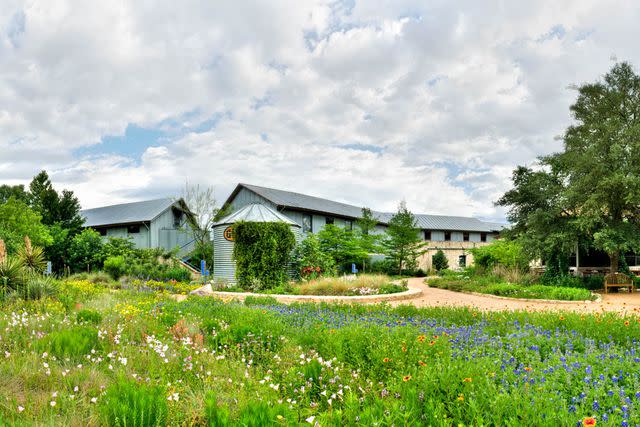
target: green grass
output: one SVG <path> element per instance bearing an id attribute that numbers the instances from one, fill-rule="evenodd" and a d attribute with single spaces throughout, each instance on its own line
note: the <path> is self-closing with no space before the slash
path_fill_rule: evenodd
<path id="1" fill-rule="evenodd" d="M 631 425 L 640 422 L 640 358 L 640 323 L 637 315 L 505 312 L 483 313 L 468 309 L 312 304 L 280 305 L 267 296 L 248 300 L 244 304 L 193 296 L 180 303 L 163 293 L 111 290 L 81 282 L 73 285 L 76 301 L 63 303 L 54 299 L 9 303 L 0 307 L 0 420 L 7 425 L 241 425 L 252 426 L 275 425 L 424 425 L 574 425 L 595 414 L 599 425 L 621 425 L 623 420 Z"/>

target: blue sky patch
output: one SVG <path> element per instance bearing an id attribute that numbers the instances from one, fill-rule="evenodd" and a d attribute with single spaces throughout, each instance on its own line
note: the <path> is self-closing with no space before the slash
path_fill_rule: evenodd
<path id="1" fill-rule="evenodd" d="M 352 150 L 362 151 L 366 151 L 374 153 L 381 153 L 385 150 L 384 149 L 383 147 L 375 146 L 375 145 L 356 143 L 353 143 L 349 144 L 344 144 L 339 146 L 340 148 Z"/>
<path id="2" fill-rule="evenodd" d="M 135 159 L 139 159 L 149 146 L 160 145 L 167 141 L 167 134 L 164 130 L 143 128 L 133 124 L 129 124 L 126 129 L 124 135 L 114 136 L 106 136 L 102 138 L 101 143 L 81 148 L 76 150 L 76 154 L 83 156 L 101 155 L 108 154 L 116 154 Z"/>

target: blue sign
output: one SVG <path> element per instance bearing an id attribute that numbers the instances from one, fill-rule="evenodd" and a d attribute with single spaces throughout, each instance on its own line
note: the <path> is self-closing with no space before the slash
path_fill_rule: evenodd
<path id="1" fill-rule="evenodd" d="M 47 261 L 47 264 L 45 272 L 46 275 L 51 275 L 52 273 L 52 263 L 51 261 Z"/>
<path id="2" fill-rule="evenodd" d="M 201 271 L 201 275 L 203 276 L 207 275 L 205 274 L 207 270 L 206 269 L 206 262 L 205 260 L 201 260 L 200 267 Z"/>
<path id="3" fill-rule="evenodd" d="M 358 269 L 356 268 L 356 264 L 354 263 L 352 263 L 352 272 L 353 274 L 357 274 L 358 273 Z"/>

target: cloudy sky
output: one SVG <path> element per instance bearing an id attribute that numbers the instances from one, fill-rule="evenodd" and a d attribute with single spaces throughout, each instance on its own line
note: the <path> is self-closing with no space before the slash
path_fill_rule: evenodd
<path id="1" fill-rule="evenodd" d="M 509 186 L 511 172 L 516 165 L 533 163 L 536 156 L 560 149 L 558 137 L 571 120 L 568 108 L 576 94 L 569 86 L 601 78 L 618 58 L 640 67 L 640 9 L 635 1 L 426 1 L 412 0 L 366 1 L 210 1 L 130 1 L 0 0 L 0 184 L 27 183 L 40 169 L 48 170 L 57 188 L 74 189 L 84 207 L 177 195 L 185 181 L 215 186 L 218 199 L 224 200 L 238 182 L 281 188 L 391 211 L 402 198 L 414 212 L 468 215 L 500 220 L 505 213 L 492 204 Z"/>

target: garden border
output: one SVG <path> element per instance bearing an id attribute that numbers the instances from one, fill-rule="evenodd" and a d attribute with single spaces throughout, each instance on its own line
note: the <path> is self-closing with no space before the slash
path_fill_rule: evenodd
<path id="1" fill-rule="evenodd" d="M 515 298 L 483 293 L 476 292 L 454 291 L 447 289 L 443 289 L 441 290 L 445 290 L 477 296 L 485 297 L 489 297 L 494 299 L 514 301 L 518 301 L 536 303 L 536 302 L 545 303 L 575 304 L 578 303 L 600 303 L 602 299 L 601 295 L 591 292 L 591 294 L 596 296 L 596 300 L 565 300 L 543 299 L 519 298 Z M 429 288 L 434 289 L 442 289 L 436 287 L 431 287 L 425 284 Z"/>
<path id="2" fill-rule="evenodd" d="M 397 293 L 373 295 L 353 296 L 310 295 L 273 294 L 269 294 L 246 292 L 235 292 L 213 291 L 210 284 L 209 284 L 190 292 L 190 295 L 211 296 L 225 298 L 236 298 L 241 301 L 248 297 L 271 297 L 283 303 L 304 302 L 310 302 L 361 303 L 396 301 L 416 298 L 422 296 L 423 292 L 422 288 L 411 287 L 406 291 Z"/>

